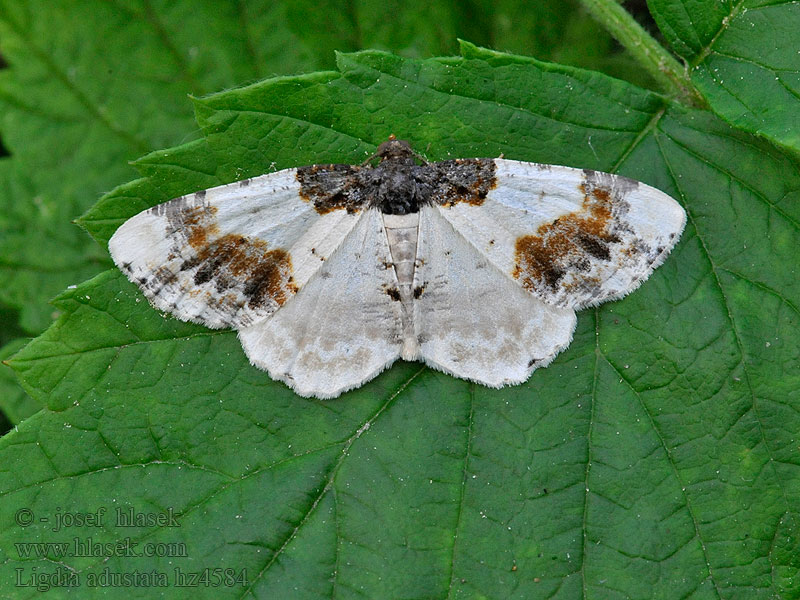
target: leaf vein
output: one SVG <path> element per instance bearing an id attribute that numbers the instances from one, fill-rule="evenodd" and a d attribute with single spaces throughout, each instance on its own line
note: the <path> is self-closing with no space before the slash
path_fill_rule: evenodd
<path id="1" fill-rule="evenodd" d="M 718 268 L 714 261 L 697 225 L 694 215 L 687 202 L 665 152 L 661 147 L 660 139 L 656 138 L 658 144 L 666 166 L 671 178 L 686 207 L 687 216 L 692 223 L 704 254 L 711 265 L 711 270 L 715 283 L 719 290 L 724 303 L 726 313 L 740 357 L 742 368 L 750 394 L 751 405 L 758 432 L 767 454 L 768 462 L 770 464 L 774 480 L 777 484 L 781 492 L 786 510 L 791 506 L 788 497 L 786 488 L 776 469 L 773 451 L 763 430 L 762 418 L 759 413 L 759 405 L 748 367 L 744 345 L 735 319 L 723 285 L 717 272 Z M 772 556 L 768 557 L 772 565 Z M 761 198 L 770 205 L 766 198 Z"/>
<path id="2" fill-rule="evenodd" d="M 598 348 L 598 353 L 603 356 L 605 361 L 619 376 L 626 383 L 637 399 L 662 447 L 675 479 L 680 487 L 684 505 L 692 521 L 697 539 L 698 539 L 710 580 L 712 581 L 717 598 L 723 597 L 710 562 L 705 543 L 701 534 L 699 522 L 689 499 L 684 482 L 670 450 L 652 414 L 642 399 L 638 390 L 625 380 L 622 374 L 604 353 Z"/>
<path id="3" fill-rule="evenodd" d="M 400 396 L 415 378 L 427 368 L 423 366 L 408 379 L 394 394 L 390 395 L 384 404 L 368 419 L 362 424 L 344 444 L 339 457 L 330 470 L 327 481 L 315 498 L 306 512 L 294 528 L 286 537 L 281 545 L 265 563 L 263 567 L 249 583 L 248 587 L 244 590 L 240 598 L 244 598 L 249 594 L 253 594 L 253 588 L 275 562 L 296 536 L 302 527 L 306 524 L 325 495 L 335 483 L 335 477 L 348 454 L 350 447 L 386 410 L 398 396 Z"/>

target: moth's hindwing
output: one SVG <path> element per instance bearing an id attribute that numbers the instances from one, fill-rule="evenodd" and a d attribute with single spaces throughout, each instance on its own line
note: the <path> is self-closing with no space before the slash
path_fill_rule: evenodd
<path id="1" fill-rule="evenodd" d="M 286 382 L 301 396 L 334 397 L 371 379 L 399 358 L 402 343 L 401 334 L 401 305 L 395 298 L 397 283 L 380 212 L 373 208 L 364 211 L 361 219 L 332 255 L 297 294 L 270 318 L 240 330 L 239 336 L 246 353 L 253 364 L 268 371 L 273 378 Z"/>
<path id="2" fill-rule="evenodd" d="M 569 344 L 576 322 L 574 310 L 550 305 L 529 293 L 500 271 L 442 216 L 439 207 L 423 207 L 420 219 L 418 266 L 415 277 L 415 303 L 414 320 L 419 338 L 422 358 L 429 364 L 443 371 L 493 387 L 519 383 L 526 380 L 534 369 L 546 365 Z"/>

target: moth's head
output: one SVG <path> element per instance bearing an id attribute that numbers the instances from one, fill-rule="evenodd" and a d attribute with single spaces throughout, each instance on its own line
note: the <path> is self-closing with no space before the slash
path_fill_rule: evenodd
<path id="1" fill-rule="evenodd" d="M 400 160 L 398 161 L 413 163 L 416 155 L 407 141 L 399 140 L 395 139 L 394 135 L 391 135 L 387 141 L 382 143 L 378 148 L 375 155 L 381 159 L 381 162 L 388 160 Z"/>

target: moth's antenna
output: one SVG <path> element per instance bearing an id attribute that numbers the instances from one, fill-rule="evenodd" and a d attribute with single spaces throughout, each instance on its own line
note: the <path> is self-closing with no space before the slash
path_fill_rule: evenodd
<path id="1" fill-rule="evenodd" d="M 423 156 L 419 154 L 412 149 L 412 151 L 417 158 L 424 164 L 427 165 L 429 162 L 426 157 Z M 431 143 L 430 141 L 426 147 L 425 154 L 429 153 L 430 145 L 431 147 L 432 141 Z"/>
<path id="2" fill-rule="evenodd" d="M 373 160 L 380 157 L 378 153 L 374 153 L 364 161 L 362 162 L 360 166 L 363 167 L 365 166 Z M 395 141 L 396 139 L 396 135 L 392 133 L 388 137 L 388 141 Z"/>
<path id="3" fill-rule="evenodd" d="M 364 161 L 359 165 L 362 167 L 367 166 L 370 162 L 377 158 L 379 158 L 379 156 L 376 151 L 376 153 L 374 153 L 370 156 Z"/>
<path id="4" fill-rule="evenodd" d="M 427 158 L 413 150 L 413 147 L 411 150 L 412 154 L 424 165 L 426 165 L 430 162 L 427 159 Z M 430 146 L 430 143 L 429 143 L 427 148 L 426 149 L 426 154 Z"/>

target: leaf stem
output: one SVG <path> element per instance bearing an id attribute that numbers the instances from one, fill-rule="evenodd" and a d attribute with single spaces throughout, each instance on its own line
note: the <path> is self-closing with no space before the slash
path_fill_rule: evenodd
<path id="1" fill-rule="evenodd" d="M 635 20 L 616 0 L 579 0 L 585 9 L 624 47 L 628 50 L 631 54 L 656 81 L 667 94 L 694 106 L 704 106 L 704 101 L 693 85 L 684 67 L 641 26 Z"/>

